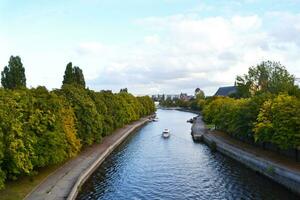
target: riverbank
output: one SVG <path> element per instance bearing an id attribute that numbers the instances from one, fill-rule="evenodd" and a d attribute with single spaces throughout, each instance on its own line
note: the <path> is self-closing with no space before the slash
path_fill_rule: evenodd
<path id="1" fill-rule="evenodd" d="M 91 145 L 93 146 L 87 148 L 76 157 L 65 164 L 49 176 L 41 183 L 29 194 L 24 198 L 29 200 L 34 199 L 53 199 L 57 200 L 68 199 L 75 199 L 78 192 L 81 186 L 89 176 L 117 146 L 121 143 L 132 133 L 143 125 L 148 122 L 148 117 L 145 117 L 131 124 L 117 130 L 111 135 L 104 138 L 100 144 Z"/>
<path id="2" fill-rule="evenodd" d="M 245 143 L 236 140 L 221 132 L 215 131 L 210 131 L 204 128 L 204 124 L 200 116 L 195 122 L 192 127 L 194 132 L 197 136 L 201 135 L 202 140 L 207 144 L 211 146 L 221 153 L 226 155 L 240 162 L 250 168 L 268 177 L 274 181 L 284 186 L 294 192 L 300 195 L 300 164 L 285 157 L 269 151 L 263 150 Z"/>

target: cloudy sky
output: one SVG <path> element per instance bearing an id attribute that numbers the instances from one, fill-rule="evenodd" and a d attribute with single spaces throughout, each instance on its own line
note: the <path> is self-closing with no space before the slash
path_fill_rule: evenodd
<path id="1" fill-rule="evenodd" d="M 44 85 L 50 89 L 60 87 L 66 64 L 71 61 L 83 69 L 88 87 L 95 90 L 110 89 L 117 91 L 121 88 L 126 87 L 135 94 L 174 93 L 185 92 L 192 93 L 196 87 L 200 87 L 209 95 L 213 94 L 219 86 L 233 85 L 236 75 L 245 73 L 249 67 L 265 60 L 280 61 L 293 74 L 300 78 L 300 0 L 220 0 L 216 1 L 206 0 L 69 0 L 36 1 L 32 0 L 0 0 L 0 69 L 2 70 L 11 55 L 20 55 L 26 69 L 27 83 L 29 87 Z"/>

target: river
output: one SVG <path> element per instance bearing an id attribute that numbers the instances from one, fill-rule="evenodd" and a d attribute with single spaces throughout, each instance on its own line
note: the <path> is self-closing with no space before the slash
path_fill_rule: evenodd
<path id="1" fill-rule="evenodd" d="M 280 185 L 249 169 L 232 159 L 217 152 L 213 152 L 204 144 L 194 143 L 190 134 L 191 126 L 186 120 L 192 118 L 196 114 L 172 110 L 158 110 L 157 113 L 159 118 L 159 122 L 151 122 L 133 134 L 113 152 L 93 174 L 82 187 L 77 199 L 103 199 L 107 200 L 120 199 L 137 199 L 203 199 L 207 200 L 216 199 L 268 199 L 272 200 L 281 199 L 298 199 L 295 195 Z M 164 128 L 169 128 L 172 136 L 168 139 L 163 139 L 160 134 Z"/>

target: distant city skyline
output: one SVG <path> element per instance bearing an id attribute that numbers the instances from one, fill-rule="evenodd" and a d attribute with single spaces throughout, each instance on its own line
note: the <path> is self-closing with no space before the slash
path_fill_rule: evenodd
<path id="1" fill-rule="evenodd" d="M 26 71 L 27 87 L 43 85 L 49 89 L 61 87 L 65 66 L 71 61 L 75 66 L 82 68 L 86 80 L 86 84 L 90 89 L 99 90 L 107 89 L 116 92 L 125 87 L 134 94 L 150 94 L 167 93 L 176 94 L 182 91 L 189 94 L 193 94 L 194 89 L 198 87 L 202 89 L 206 95 L 213 95 L 219 87 L 233 85 L 236 76 L 246 73 L 249 67 L 257 64 L 264 60 L 280 61 L 292 75 L 300 78 L 300 0 L 224 0 L 216 1 L 202 0 L 154 0 L 148 1 L 126 0 L 122 1 L 112 0 L 32 1 L 18 1 L 0 0 L 0 71 L 6 66 L 11 55 L 20 55 Z"/>

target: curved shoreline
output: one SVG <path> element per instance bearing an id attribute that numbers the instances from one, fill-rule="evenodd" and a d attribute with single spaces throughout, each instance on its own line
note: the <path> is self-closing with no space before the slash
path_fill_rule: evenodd
<path id="1" fill-rule="evenodd" d="M 75 199 L 79 191 L 81 186 L 105 159 L 112 151 L 116 148 L 133 132 L 147 123 L 149 116 L 147 116 L 122 128 L 118 129 L 112 134 L 103 138 L 103 140 L 100 144 L 96 144 L 86 149 L 81 153 L 58 169 L 51 174 L 30 193 L 23 199 L 54 199 L 58 200 L 67 199 L 71 200 Z"/>

